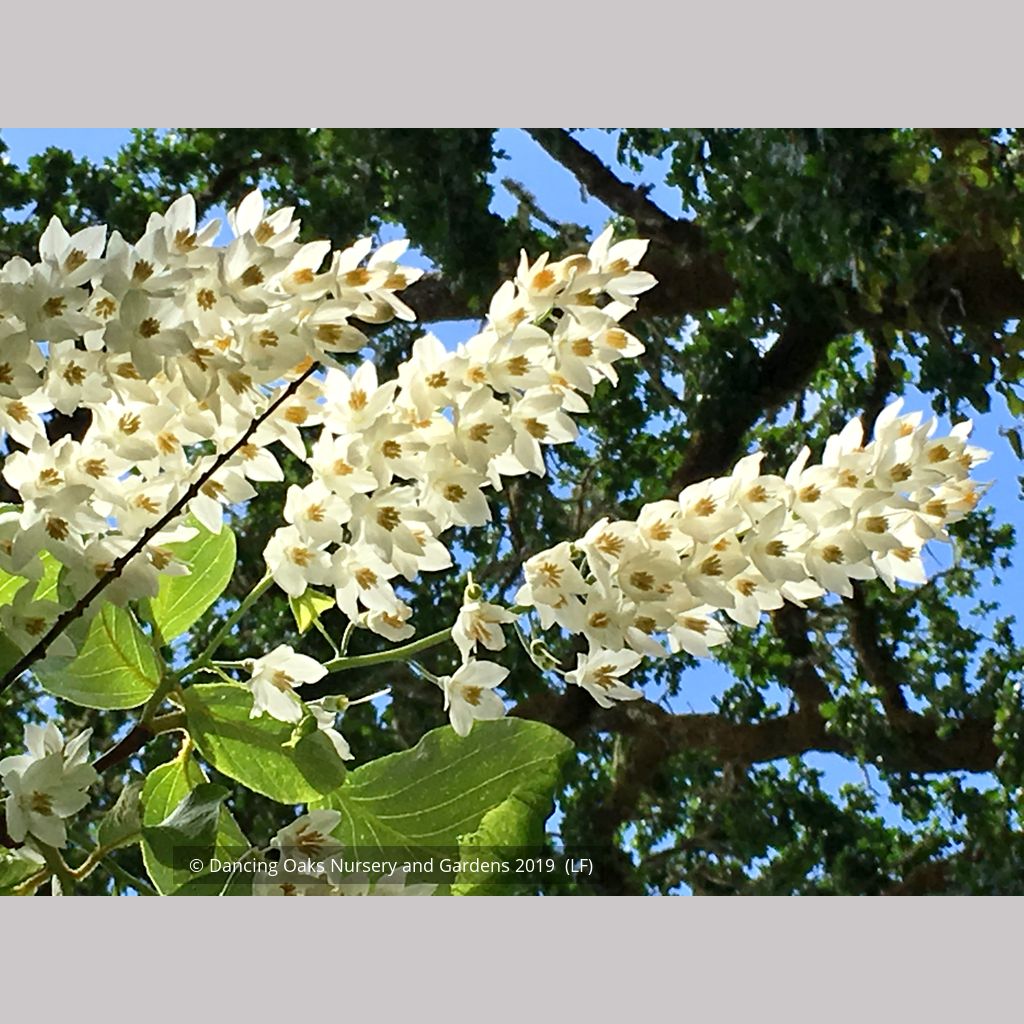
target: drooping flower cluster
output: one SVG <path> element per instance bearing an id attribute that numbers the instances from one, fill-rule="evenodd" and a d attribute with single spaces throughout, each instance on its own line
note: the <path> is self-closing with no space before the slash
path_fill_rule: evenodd
<path id="1" fill-rule="evenodd" d="M 31 836 L 49 846 L 63 848 L 67 841 L 65 820 L 80 811 L 89 801 L 87 790 L 99 777 L 88 760 L 88 745 L 92 730 L 86 730 L 66 743 L 56 726 L 52 722 L 44 726 L 29 724 L 25 726 L 25 742 L 27 753 L 0 759 L 0 777 L 9 793 L 4 807 L 7 832 L 15 842 L 21 843 Z"/>
<path id="2" fill-rule="evenodd" d="M 375 366 L 367 361 L 352 374 L 333 368 L 310 394 L 302 424 L 322 426 L 307 461 L 313 476 L 311 484 L 290 487 L 284 514 L 289 525 L 276 531 L 264 554 L 277 585 L 296 598 L 311 585 L 329 585 L 346 617 L 394 641 L 412 636 L 411 609 L 394 591 L 397 578 L 413 581 L 421 571 L 448 568 L 453 560 L 439 537 L 451 526 L 481 526 L 490 519 L 487 490 L 501 487 L 502 477 L 545 472 L 542 445 L 566 443 L 577 435 L 571 414 L 587 411 L 586 398 L 601 378 L 616 379 L 614 362 L 644 350 L 618 323 L 635 305 L 635 296 L 654 285 L 653 277 L 635 268 L 647 245 L 636 240 L 611 244 L 608 230 L 583 254 L 550 264 L 546 254 L 532 263 L 523 255 L 515 281 L 506 283 L 491 300 L 487 327 L 453 352 L 431 335 L 419 338 L 393 380 L 380 382 Z M 313 401 L 314 390 L 325 396 L 323 405 Z"/>
<path id="3" fill-rule="evenodd" d="M 852 596 L 852 581 L 880 578 L 893 590 L 897 579 L 925 583 L 921 551 L 928 540 L 948 541 L 946 526 L 973 510 L 985 488 L 969 478 L 971 470 L 991 454 L 968 444 L 970 421 L 955 425 L 948 436 L 935 437 L 936 421 L 923 421 L 920 413 L 900 415 L 902 400 L 888 406 L 876 421 L 873 441 L 865 443 L 859 417 L 827 442 L 820 465 L 809 465 L 810 451 L 805 446 L 784 476 L 761 473 L 761 452 L 743 458 L 730 475 L 688 486 L 677 498 L 645 505 L 635 521 L 599 521 L 575 544 L 563 543 L 529 558 L 524 567 L 526 581 L 516 596 L 517 604 L 534 608 L 543 626 L 586 637 L 589 648 L 565 679 L 586 689 L 603 705 L 640 697 L 621 678 L 645 657 L 663 658 L 678 650 L 704 657 L 728 635 L 714 614 L 721 611 L 738 624 L 754 628 L 763 612 L 831 593 Z"/>
<path id="4" fill-rule="evenodd" d="M 40 240 L 38 264 L 15 256 L 0 269 L 0 448 L 7 453 L 2 474 L 24 502 L 0 513 L 0 571 L 37 582 L 46 552 L 64 566 L 60 593 L 80 597 L 230 449 L 286 385 L 314 362 L 331 363 L 334 353 L 356 351 L 368 342 L 351 321 L 378 322 L 412 315 L 396 294 L 422 273 L 396 264 L 407 243 L 394 241 L 373 252 L 370 238 L 331 256 L 329 242 L 297 243 L 300 225 L 289 208 L 268 212 L 260 192 L 252 192 L 228 217 L 235 238 L 218 246 L 219 222 L 197 228 L 194 199 L 187 195 L 149 219 L 145 234 L 134 244 L 98 225 L 70 235 L 55 217 Z M 283 473 L 268 445 L 277 440 L 306 456 L 299 432 L 323 391 L 313 380 L 264 422 L 254 436 L 204 484 L 187 509 L 210 530 L 220 531 L 223 506 L 254 497 L 253 482 L 282 479 Z M 155 594 L 161 573 L 186 573 L 166 544 L 195 534 L 180 516 L 149 543 L 105 593 L 104 599 L 118 602 Z M 51 622 L 59 610 L 53 602 L 33 602 L 34 586 L 26 586 L 9 627 L 23 648 Z M 89 426 L 80 440 L 66 435 L 51 445 L 44 427 L 50 416 L 89 411 Z"/>

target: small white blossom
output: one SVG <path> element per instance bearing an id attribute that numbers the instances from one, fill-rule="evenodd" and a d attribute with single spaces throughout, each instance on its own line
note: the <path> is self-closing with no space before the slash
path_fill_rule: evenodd
<path id="1" fill-rule="evenodd" d="M 296 687 L 322 679 L 327 673 L 327 669 L 314 659 L 297 653 L 289 645 L 280 645 L 262 658 L 253 660 L 249 669 L 251 677 L 247 683 L 254 697 L 251 718 L 266 714 L 281 721 L 294 723 L 302 720 L 304 705 L 295 692 Z"/>
<path id="2" fill-rule="evenodd" d="M 449 713 L 452 728 L 461 736 L 467 736 L 471 730 L 474 720 L 492 720 L 504 717 L 506 710 L 504 703 L 494 690 L 508 675 L 509 669 L 493 663 L 468 660 L 453 675 L 440 677 L 439 684 L 445 693 L 445 708 Z"/>

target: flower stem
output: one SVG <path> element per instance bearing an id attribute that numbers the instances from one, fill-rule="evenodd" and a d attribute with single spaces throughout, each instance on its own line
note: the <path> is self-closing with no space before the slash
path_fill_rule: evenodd
<path id="1" fill-rule="evenodd" d="M 448 628 L 407 644 L 390 650 L 369 654 L 337 658 L 325 664 L 325 668 L 332 673 L 397 661 L 403 661 L 420 652 L 443 644 L 451 638 L 452 629 Z"/>
<path id="2" fill-rule="evenodd" d="M 76 880 L 72 871 L 65 862 L 57 849 L 39 842 L 37 846 L 52 874 L 57 876 L 61 884 L 61 895 L 70 895 L 75 888 Z"/>
<path id="3" fill-rule="evenodd" d="M 179 679 L 184 678 L 201 668 L 209 666 L 215 653 L 236 623 L 243 617 L 246 612 L 269 588 L 273 582 L 272 576 L 268 573 L 260 581 L 245 597 L 222 624 L 202 653 L 194 660 L 177 674 Z"/>

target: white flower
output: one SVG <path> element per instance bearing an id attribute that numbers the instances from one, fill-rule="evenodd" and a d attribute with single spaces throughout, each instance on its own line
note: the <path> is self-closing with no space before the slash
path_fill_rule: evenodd
<path id="1" fill-rule="evenodd" d="M 643 697 L 643 693 L 627 686 L 620 680 L 623 675 L 637 667 L 642 659 L 639 654 L 625 650 L 615 652 L 592 647 L 588 654 L 579 654 L 576 669 L 567 673 L 565 677 L 567 683 L 578 685 L 587 690 L 600 706 L 610 709 L 616 700 L 635 700 Z"/>
<path id="2" fill-rule="evenodd" d="M 451 676 L 443 676 L 438 681 L 445 694 L 445 708 L 449 713 L 452 728 L 461 736 L 467 736 L 471 730 L 474 720 L 492 720 L 501 718 L 507 713 L 501 698 L 492 690 L 507 677 L 509 669 L 493 663 L 470 660 L 465 663 Z"/>
<path id="3" fill-rule="evenodd" d="M 311 583 L 325 583 L 330 577 L 330 557 L 324 549 L 323 543 L 317 544 L 305 538 L 296 527 L 290 526 L 276 530 L 263 552 L 265 561 L 275 581 L 285 592 L 294 597 L 300 597 Z"/>
<path id="4" fill-rule="evenodd" d="M 478 643 L 493 652 L 505 648 L 505 637 L 500 625 L 515 622 L 517 617 L 511 612 L 497 605 L 478 600 L 463 603 L 452 632 L 452 637 L 462 654 L 464 661 L 474 652 Z"/>
<path id="5" fill-rule="evenodd" d="M 251 677 L 247 684 L 253 693 L 253 706 L 250 717 L 258 717 L 265 714 L 284 722 L 296 723 L 302 719 L 304 706 L 293 689 L 306 683 L 318 681 L 327 674 L 327 669 L 313 658 L 296 653 L 289 645 L 280 645 L 263 657 L 252 661 L 250 669 Z"/>
<path id="6" fill-rule="evenodd" d="M 5 804 L 7 830 L 13 841 L 24 842 L 29 835 L 50 846 L 64 847 L 67 840 L 65 820 L 85 807 L 89 799 L 86 790 L 99 777 L 88 761 L 88 744 L 92 730 L 87 730 L 65 744 L 55 725 L 42 728 L 26 725 L 25 738 L 30 753 L 7 758 L 0 762 L 0 775 L 10 794 Z"/>
<path id="7" fill-rule="evenodd" d="M 339 811 L 330 809 L 318 809 L 301 816 L 287 826 L 279 830 L 271 841 L 271 847 L 282 850 L 282 859 L 311 860 L 316 862 L 326 860 L 340 852 L 342 848 L 341 843 L 330 834 L 340 824 L 342 816 Z"/>
<path id="8" fill-rule="evenodd" d="M 563 542 L 532 557 L 523 565 L 526 582 L 519 590 L 515 598 L 515 604 L 542 604 L 557 607 L 563 604 L 570 595 L 586 594 L 589 588 L 578 569 L 573 563 L 571 546 L 567 542 Z"/>
<path id="9" fill-rule="evenodd" d="M 675 623 L 668 629 L 671 651 L 676 652 L 683 650 L 696 657 L 710 657 L 710 648 L 726 642 L 728 637 L 722 625 L 709 616 L 714 609 L 708 606 L 699 606 L 677 614 Z"/>
<path id="10" fill-rule="evenodd" d="M 486 483 L 485 478 L 475 470 L 465 465 L 443 450 L 435 449 L 428 458 L 425 470 L 426 482 L 421 499 L 423 507 L 435 517 L 442 529 L 454 524 L 466 526 L 479 526 L 490 520 L 491 515 L 487 500 L 481 489 Z"/>
<path id="11" fill-rule="evenodd" d="M 326 697 L 318 701 L 308 702 L 306 705 L 316 720 L 318 729 L 330 740 L 341 760 L 350 760 L 354 758 L 347 740 L 336 728 L 338 714 L 348 703 L 346 699 L 334 697 Z"/>
<path id="12" fill-rule="evenodd" d="M 334 585 L 338 607 L 354 622 L 359 618 L 359 605 L 370 611 L 384 611 L 395 612 L 401 605 L 388 580 L 395 574 L 395 570 L 381 559 L 374 550 L 366 546 L 342 544 L 335 550 L 331 559 L 330 582 Z"/>

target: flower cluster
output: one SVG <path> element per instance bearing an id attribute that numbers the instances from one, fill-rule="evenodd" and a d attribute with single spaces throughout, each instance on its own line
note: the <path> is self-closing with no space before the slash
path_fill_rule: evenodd
<path id="1" fill-rule="evenodd" d="M 655 279 L 635 268 L 647 245 L 634 239 L 611 245 L 610 229 L 586 253 L 551 264 L 546 253 L 532 264 L 523 254 L 515 281 L 508 281 L 491 300 L 486 328 L 452 352 L 430 334 L 418 339 L 393 380 L 380 382 L 375 366 L 367 361 L 351 374 L 332 367 L 321 384 L 310 384 L 302 424 L 321 427 L 307 460 L 313 481 L 289 488 L 285 510 L 287 525 L 275 532 L 264 553 L 275 582 L 292 597 L 300 597 L 310 585 L 329 585 L 347 618 L 393 641 L 412 636 L 411 610 L 395 591 L 396 579 L 414 580 L 421 571 L 448 568 L 453 559 L 439 538 L 450 526 L 479 527 L 490 519 L 487 490 L 500 487 L 504 476 L 546 473 L 542 445 L 566 443 L 577 435 L 571 414 L 588 411 L 586 399 L 601 378 L 616 380 L 615 361 L 644 351 L 641 343 L 618 324 Z"/>
<path id="2" fill-rule="evenodd" d="M 68 601 L 81 597 L 235 445 L 252 422 L 313 362 L 332 364 L 336 353 L 357 351 L 368 342 L 352 321 L 375 323 L 412 314 L 396 295 L 422 273 L 396 265 L 407 243 L 394 241 L 373 252 L 370 238 L 332 255 L 329 241 L 296 242 L 300 226 L 289 208 L 269 212 L 259 192 L 253 192 L 228 216 L 234 239 L 218 246 L 219 222 L 197 227 L 194 199 L 187 195 L 149 219 L 144 235 L 134 244 L 98 225 L 70 235 L 55 217 L 40 240 L 37 264 L 15 256 L 0 269 L 0 444 L 7 453 L 2 476 L 19 492 L 23 504 L 0 511 L 0 571 L 37 582 L 47 554 L 62 564 L 61 592 Z M 215 533 L 221 529 L 223 506 L 254 497 L 253 483 L 284 478 L 269 445 L 277 440 L 306 456 L 298 428 L 316 416 L 322 388 L 312 381 L 264 421 L 254 436 L 213 474 L 187 506 L 193 517 Z M 165 545 L 195 534 L 181 515 L 153 538 L 104 594 L 115 602 L 156 594 L 160 574 L 187 572 Z M 60 611 L 54 601 L 34 601 L 35 586 L 28 585 L 5 625 L 24 648 Z M 76 414 L 88 410 L 86 432 L 50 443 L 44 426 L 52 416 Z"/>
<path id="3" fill-rule="evenodd" d="M 44 726 L 29 724 L 25 726 L 25 742 L 27 753 L 8 757 L 0 761 L 0 777 L 10 794 L 5 803 L 6 828 L 14 842 L 22 843 L 31 836 L 46 845 L 61 848 L 67 844 L 65 820 L 80 811 L 88 802 L 87 788 L 99 778 L 88 760 L 88 745 L 92 730 L 88 729 L 67 742 L 52 722 Z"/>
<path id="4" fill-rule="evenodd" d="M 761 473 L 762 453 L 745 456 L 730 475 L 687 486 L 677 499 L 646 504 L 635 521 L 600 520 L 576 543 L 561 543 L 528 559 L 516 603 L 534 609 L 543 626 L 585 637 L 589 647 L 565 679 L 588 690 L 601 705 L 641 696 L 621 681 L 646 656 L 660 659 L 680 650 L 702 657 L 728 638 L 724 626 L 713 616 L 720 611 L 742 626 L 755 627 L 763 612 L 831 593 L 852 596 L 852 581 L 880 578 L 893 590 L 897 579 L 925 583 L 921 552 L 928 540 L 948 541 L 945 527 L 973 510 L 985 488 L 968 478 L 971 470 L 991 454 L 968 444 L 970 421 L 955 425 L 948 436 L 935 437 L 936 424 L 917 413 L 901 415 L 902 401 L 894 402 L 877 418 L 873 440 L 865 444 L 860 418 L 828 440 L 820 464 L 810 465 L 810 451 L 805 446 L 784 476 Z"/>

